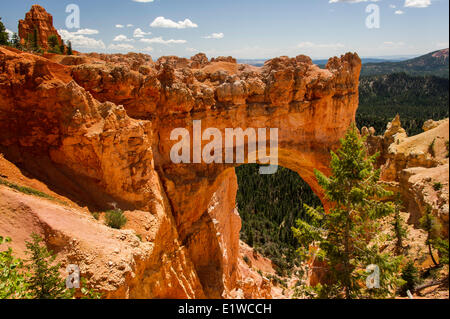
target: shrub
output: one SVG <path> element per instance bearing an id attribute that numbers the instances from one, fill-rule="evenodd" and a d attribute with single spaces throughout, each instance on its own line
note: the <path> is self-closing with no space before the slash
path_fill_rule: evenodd
<path id="1" fill-rule="evenodd" d="M 98 212 L 91 212 L 91 215 L 97 220 L 99 220 L 100 217 L 100 213 Z"/>
<path id="2" fill-rule="evenodd" d="M 127 219 L 124 215 L 122 210 L 118 209 L 114 209 L 116 210 L 111 210 L 106 212 L 106 225 L 107 225 L 112 228 L 116 229 L 120 229 L 126 224 L 127 220 Z"/>
<path id="3" fill-rule="evenodd" d="M 436 156 L 434 147 L 435 145 L 436 139 L 434 139 L 430 144 L 428 148 L 428 152 L 430 153 L 432 157 L 435 157 Z"/>
<path id="4" fill-rule="evenodd" d="M 433 184 L 433 188 L 436 192 L 437 191 L 441 190 L 443 186 L 442 183 L 438 182 L 436 182 Z"/>
<path id="5" fill-rule="evenodd" d="M 27 293 L 27 289 L 26 276 L 22 273 L 23 267 L 23 261 L 20 259 L 13 256 L 11 247 L 4 251 L 0 251 L 0 299 L 18 299 L 29 298 Z M 11 239 L 0 236 L 0 245 L 10 243 Z"/>

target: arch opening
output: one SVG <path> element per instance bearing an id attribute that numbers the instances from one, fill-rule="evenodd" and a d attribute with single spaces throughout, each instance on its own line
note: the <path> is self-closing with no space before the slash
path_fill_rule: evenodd
<path id="1" fill-rule="evenodd" d="M 242 221 L 242 226 L 239 238 L 259 253 L 273 262 L 278 275 L 283 276 L 290 275 L 294 267 L 298 265 L 300 261 L 296 252 L 298 245 L 297 240 L 294 236 L 291 228 L 296 226 L 296 219 L 306 219 L 304 204 L 315 207 L 322 206 L 322 202 L 306 181 L 296 172 L 284 167 L 280 166 L 276 174 L 268 175 L 259 175 L 259 164 L 246 164 L 236 168 L 238 187 L 236 199 L 236 205 Z"/>

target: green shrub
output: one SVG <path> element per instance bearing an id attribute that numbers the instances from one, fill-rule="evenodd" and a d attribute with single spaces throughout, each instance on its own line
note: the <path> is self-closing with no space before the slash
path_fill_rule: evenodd
<path id="1" fill-rule="evenodd" d="M 402 287 L 401 289 L 401 293 L 406 296 L 406 291 L 409 290 L 412 292 L 414 291 L 415 287 L 419 282 L 420 279 L 418 270 L 417 269 L 414 264 L 414 262 L 410 260 L 405 266 L 402 270 L 401 278 L 405 281 L 405 283 Z"/>
<path id="2" fill-rule="evenodd" d="M 436 192 L 437 191 L 441 190 L 443 186 L 442 183 L 438 182 L 436 182 L 433 184 L 433 188 Z"/>
<path id="3" fill-rule="evenodd" d="M 18 191 L 22 193 L 48 199 L 59 203 L 64 205 L 68 204 L 52 196 L 32 188 L 19 185 L 0 178 L 0 184 Z"/>
<path id="4" fill-rule="evenodd" d="M 118 209 L 114 209 L 116 210 L 111 210 L 106 212 L 106 225 L 107 225 L 112 228 L 116 229 L 120 229 L 126 224 L 127 220 L 127 219 L 124 215 L 122 210 Z"/>
<path id="5" fill-rule="evenodd" d="M 97 220 L 99 220 L 100 217 L 100 213 L 98 212 L 91 212 L 91 215 Z"/>
<path id="6" fill-rule="evenodd" d="M 8 248 L 9 249 L 0 252 L 0 299 L 20 299 L 29 298 L 27 291 L 26 277 L 23 273 L 23 261 L 20 259 L 13 256 L 12 249 Z M 11 239 L 0 236 L 0 245 L 10 243 Z"/>

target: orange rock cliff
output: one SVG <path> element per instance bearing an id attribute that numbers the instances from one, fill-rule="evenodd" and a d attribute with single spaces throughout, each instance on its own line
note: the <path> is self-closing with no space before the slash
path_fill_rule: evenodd
<path id="1" fill-rule="evenodd" d="M 238 266 L 240 219 L 235 203 L 237 183 L 233 164 L 174 164 L 170 158 L 170 151 L 175 142 L 169 139 L 174 128 L 187 128 L 192 133 L 192 120 L 201 120 L 203 128 L 214 127 L 223 133 L 226 128 L 279 128 L 279 165 L 295 170 L 321 196 L 320 190 L 314 178 L 314 168 L 328 174 L 329 152 L 337 147 L 349 124 L 354 121 L 358 102 L 358 85 L 361 62 L 357 54 L 349 53 L 339 58 L 331 58 L 322 70 L 306 56 L 275 58 L 258 67 L 237 64 L 233 58 L 219 58 L 209 61 L 203 53 L 190 58 L 164 57 L 155 62 L 147 55 L 130 53 L 126 55 L 83 54 L 75 56 L 40 56 L 0 47 L 0 153 L 27 175 L 45 183 L 52 191 L 65 197 L 73 203 L 66 206 L 53 203 L 43 204 L 33 198 L 19 199 L 13 191 L 0 188 L 0 207 L 9 207 L 9 212 L 0 224 L 0 233 L 11 236 L 14 242 L 20 242 L 19 233 L 40 232 L 63 264 L 77 264 L 90 283 L 110 298 L 227 298 L 242 289 L 247 297 L 268 297 L 263 293 L 266 283 L 262 282 L 259 287 L 249 287 Z M 125 211 L 129 220 L 125 230 L 111 230 L 79 207 L 88 207 L 90 211 L 109 209 L 112 201 Z M 52 21 L 35 14 L 39 10 L 34 6 L 25 21 Z M 49 23 L 40 32 L 48 32 Z M 21 23 L 24 31 L 27 23 Z"/>

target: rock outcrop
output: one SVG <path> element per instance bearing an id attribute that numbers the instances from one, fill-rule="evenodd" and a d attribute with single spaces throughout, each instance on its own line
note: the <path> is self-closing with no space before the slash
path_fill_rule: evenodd
<path id="1" fill-rule="evenodd" d="M 414 136 L 408 137 L 405 130 L 401 126 L 400 119 L 398 115 L 392 122 L 388 124 L 386 132 L 383 136 L 376 136 L 366 128 L 362 128 L 362 134 L 367 136 L 367 142 L 370 153 L 380 152 L 379 164 L 381 168 L 381 179 L 393 190 L 400 193 L 405 207 L 409 214 L 409 222 L 417 226 L 428 206 L 432 208 L 432 212 L 442 223 L 442 234 L 448 237 L 449 196 L 448 198 L 449 174 L 448 144 L 449 138 L 449 119 L 442 120 L 437 122 L 431 120 L 426 122 L 424 126 L 424 133 Z"/>
<path id="2" fill-rule="evenodd" d="M 26 14 L 25 19 L 19 21 L 18 29 L 19 33 L 18 34 L 23 45 L 28 40 L 31 35 L 32 38 L 36 32 L 37 38 L 37 45 L 45 50 L 49 49 L 48 38 L 53 35 L 57 37 L 58 43 L 63 44 L 61 37 L 56 30 L 53 25 L 53 17 L 42 7 L 38 5 L 33 5 L 30 11 Z"/>
<path id="3" fill-rule="evenodd" d="M 109 269 L 98 267 L 100 274 L 84 274 L 110 297 L 165 298 L 226 297 L 240 285 L 246 297 L 252 297 L 252 283 L 243 278 L 238 266 L 240 218 L 235 208 L 237 183 L 233 164 L 174 164 L 170 158 L 170 151 L 175 142 L 169 138 L 174 128 L 185 128 L 192 134 L 193 120 L 202 120 L 202 128 L 217 128 L 224 136 L 225 128 L 278 128 L 279 164 L 297 172 L 322 197 L 314 176 L 314 168 L 328 173 L 329 151 L 337 147 L 349 124 L 354 121 L 358 102 L 358 81 L 361 63 L 356 53 L 330 59 L 325 69 L 321 69 L 305 56 L 275 58 L 260 68 L 238 64 L 228 59 L 211 62 L 202 54 L 189 59 L 166 57 L 154 62 L 148 56 L 128 55 L 84 55 L 76 58 L 52 57 L 47 58 L 0 47 L 0 148 L 6 158 L 80 205 L 91 210 L 108 208 L 108 203 L 114 202 L 127 213 L 132 229 L 143 238 L 136 254 L 129 250 L 125 279 L 115 283 L 101 282 Z M 52 230 L 45 232 L 47 242 L 53 245 L 54 234 L 62 234 L 58 251 L 66 252 L 67 261 L 75 261 L 90 270 L 84 255 L 71 259 L 69 237 L 83 243 L 96 255 L 99 250 L 84 232 L 77 233 L 49 221 L 51 217 L 32 207 L 33 214 Z M 83 224 L 87 232 L 96 232 L 100 227 L 94 219 Z M 248 144 L 245 139 L 233 148 L 241 148 Z"/>

